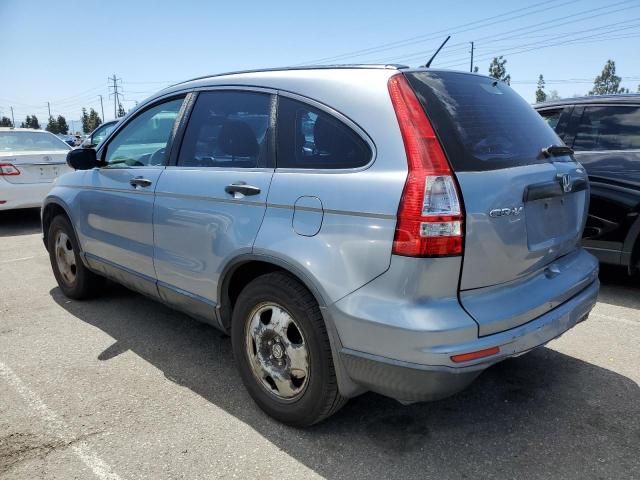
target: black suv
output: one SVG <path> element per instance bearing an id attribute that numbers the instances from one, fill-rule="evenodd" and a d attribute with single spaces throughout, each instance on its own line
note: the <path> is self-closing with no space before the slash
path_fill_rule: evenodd
<path id="1" fill-rule="evenodd" d="M 631 274 L 640 269 L 640 94 L 624 94 L 626 95 L 592 96 L 567 99 L 536 105 L 536 109 L 556 131 L 568 146 L 574 149 L 576 158 L 586 169 L 591 183 L 591 201 L 587 223 L 583 236 L 583 245 L 603 263 L 626 266 Z"/>

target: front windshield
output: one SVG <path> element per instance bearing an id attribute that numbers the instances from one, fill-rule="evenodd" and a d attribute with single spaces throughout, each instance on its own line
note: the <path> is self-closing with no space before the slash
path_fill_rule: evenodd
<path id="1" fill-rule="evenodd" d="M 70 150 L 70 146 L 54 135 L 47 132 L 11 131 L 2 131 L 0 134 L 0 151 L 18 152 L 23 151 L 41 151 L 64 150 Z"/>

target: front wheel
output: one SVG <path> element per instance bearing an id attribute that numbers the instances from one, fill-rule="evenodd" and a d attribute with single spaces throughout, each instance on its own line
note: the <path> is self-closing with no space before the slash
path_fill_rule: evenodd
<path id="1" fill-rule="evenodd" d="M 281 422 L 295 426 L 306 426 L 319 422 L 339 409 L 347 401 L 339 394 L 326 328 L 317 303 L 308 290 L 292 276 L 282 272 L 274 272 L 259 277 L 249 283 L 239 295 L 233 312 L 232 335 L 233 350 L 243 382 L 254 400 L 264 411 Z"/>

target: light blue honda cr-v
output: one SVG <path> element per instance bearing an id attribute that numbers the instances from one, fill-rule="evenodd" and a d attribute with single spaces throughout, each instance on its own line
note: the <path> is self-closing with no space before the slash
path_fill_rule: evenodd
<path id="1" fill-rule="evenodd" d="M 490 365 L 547 343 L 587 317 L 598 293 L 597 261 L 579 246 L 590 194 L 586 173 L 544 120 L 506 84 L 476 74 L 390 66 L 348 66 L 243 72 L 200 78 L 165 89 L 133 110 L 97 148 L 70 151 L 67 162 L 77 170 L 60 178 L 43 204 L 43 236 L 60 290 L 76 300 L 100 292 L 102 277 L 110 278 L 230 333 L 241 377 L 254 400 L 273 417 L 293 425 L 310 425 L 334 413 L 348 399 L 369 389 L 405 402 L 440 399 L 461 390 Z"/>

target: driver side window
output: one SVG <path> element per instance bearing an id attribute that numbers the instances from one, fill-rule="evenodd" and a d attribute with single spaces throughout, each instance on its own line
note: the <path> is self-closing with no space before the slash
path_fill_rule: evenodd
<path id="1" fill-rule="evenodd" d="M 180 98 L 157 105 L 148 109 L 133 119 L 121 130 L 115 136 L 107 146 L 104 158 L 107 167 L 153 166 L 164 165 L 167 153 L 166 148 L 178 114 L 184 99 Z"/>

